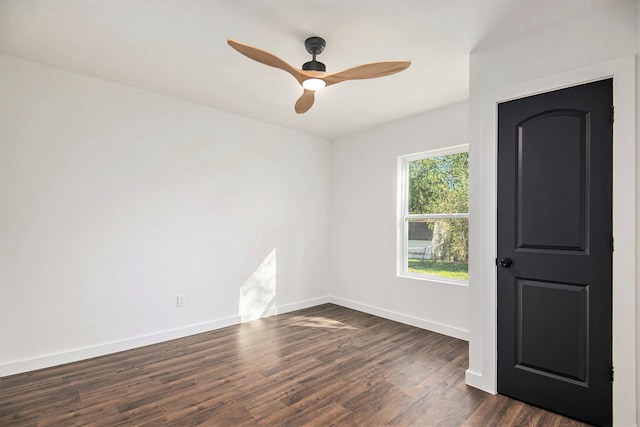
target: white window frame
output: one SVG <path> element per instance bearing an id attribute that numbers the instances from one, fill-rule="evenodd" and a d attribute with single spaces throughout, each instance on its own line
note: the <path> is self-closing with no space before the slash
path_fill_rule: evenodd
<path id="1" fill-rule="evenodd" d="M 462 218 L 469 218 L 468 213 L 439 214 L 408 214 L 409 194 L 409 170 L 408 166 L 410 162 L 427 158 L 439 157 L 458 153 L 469 152 L 469 147 L 467 143 L 459 145 L 400 156 L 398 158 L 398 234 L 397 263 L 397 275 L 400 277 L 458 285 L 468 286 L 468 280 L 448 278 L 442 276 L 413 273 L 408 271 L 408 228 L 409 220 L 419 220 Z"/>

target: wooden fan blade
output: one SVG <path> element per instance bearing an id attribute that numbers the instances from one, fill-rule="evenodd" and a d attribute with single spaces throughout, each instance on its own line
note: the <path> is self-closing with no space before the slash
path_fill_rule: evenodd
<path id="1" fill-rule="evenodd" d="M 314 91 L 305 89 L 302 95 L 297 101 L 295 105 L 295 109 L 296 113 L 300 114 L 304 113 L 310 109 L 314 102 Z"/>
<path id="2" fill-rule="evenodd" d="M 334 73 L 329 73 L 323 77 L 328 86 L 329 85 L 348 80 L 368 79 L 381 77 L 397 73 L 406 69 L 411 65 L 411 61 L 389 61 L 387 62 L 380 62 L 367 64 L 358 66 Z"/>
<path id="3" fill-rule="evenodd" d="M 285 61 L 270 53 L 255 47 L 241 43 L 231 39 L 226 40 L 230 46 L 247 57 L 263 64 L 283 70 L 292 75 L 300 84 L 309 77 L 302 71 L 290 65 Z"/>

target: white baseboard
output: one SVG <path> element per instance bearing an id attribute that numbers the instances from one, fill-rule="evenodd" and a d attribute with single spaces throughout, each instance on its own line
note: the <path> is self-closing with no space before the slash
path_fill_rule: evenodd
<path id="1" fill-rule="evenodd" d="M 46 355 L 0 364 L 0 377 L 41 369 L 114 353 L 141 347 L 214 330 L 241 323 L 242 316 L 237 315 L 201 323 L 126 339 Z M 328 303 L 328 297 L 322 297 L 273 307 L 261 317 L 267 317 Z"/>
<path id="2" fill-rule="evenodd" d="M 159 332 L 100 344 L 36 357 L 7 363 L 0 365 L 0 377 L 59 365 L 105 355 L 171 340 L 212 330 L 240 323 L 240 316 L 229 317 Z"/>
<path id="3" fill-rule="evenodd" d="M 329 296 L 324 296 L 326 297 L 321 297 L 302 301 L 294 303 L 289 304 L 281 305 L 277 307 L 277 314 L 282 314 L 294 311 L 308 308 L 324 304 L 329 303 Z"/>
<path id="4" fill-rule="evenodd" d="M 365 304 L 342 298 L 333 296 L 328 297 L 329 302 L 335 304 L 384 318 L 438 333 L 467 341 L 469 340 L 469 331 L 447 325 L 408 315 Z"/>
<path id="5" fill-rule="evenodd" d="M 239 315 L 224 318 L 136 337 L 46 355 L 0 364 L 0 377 L 46 368 L 141 347 L 214 330 L 241 323 L 243 317 Z M 312 307 L 327 303 L 331 303 L 424 329 L 461 339 L 468 340 L 469 335 L 468 331 L 435 322 L 391 311 L 342 298 L 330 296 L 326 296 L 272 307 L 260 317 L 267 317 Z"/>

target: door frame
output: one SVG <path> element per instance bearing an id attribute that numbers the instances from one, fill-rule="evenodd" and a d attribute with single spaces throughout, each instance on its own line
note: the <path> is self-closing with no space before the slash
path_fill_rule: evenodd
<path id="1" fill-rule="evenodd" d="M 469 217 L 470 221 L 469 264 L 470 281 L 469 286 L 470 309 L 469 326 L 469 368 L 466 373 L 466 384 L 495 394 L 497 389 L 497 316 L 496 312 L 497 278 L 495 259 L 497 252 L 497 107 L 498 103 L 612 77 L 614 81 L 614 100 L 615 110 L 613 160 L 613 232 L 615 240 L 615 250 L 613 254 L 613 359 L 616 376 L 613 386 L 613 412 L 615 425 L 636 425 L 636 248 L 636 139 L 635 132 L 636 110 L 636 68 L 635 56 L 629 56 L 491 91 L 470 100 L 470 190 Z"/>

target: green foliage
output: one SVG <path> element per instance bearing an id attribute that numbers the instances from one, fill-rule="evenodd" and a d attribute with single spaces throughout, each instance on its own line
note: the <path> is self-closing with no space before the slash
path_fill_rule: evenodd
<path id="1" fill-rule="evenodd" d="M 442 156 L 409 162 L 409 214 L 437 214 L 468 213 L 468 186 L 469 182 L 468 163 L 468 152 Z M 455 219 L 436 219 L 428 221 L 429 227 L 433 232 L 433 255 L 435 259 L 451 262 L 461 262 L 466 263 L 468 259 L 468 218 L 463 218 Z"/>
<path id="2" fill-rule="evenodd" d="M 460 213 L 468 213 L 468 152 L 442 156 L 409 162 L 409 214 L 417 214 Z"/>

